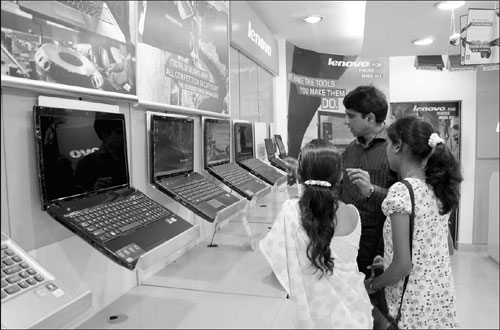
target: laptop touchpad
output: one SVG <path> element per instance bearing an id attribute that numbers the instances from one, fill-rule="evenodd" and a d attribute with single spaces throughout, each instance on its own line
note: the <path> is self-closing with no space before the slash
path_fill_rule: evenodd
<path id="1" fill-rule="evenodd" d="M 216 200 L 211 200 L 206 203 L 208 204 L 216 209 L 220 209 L 219 208 L 224 206 L 223 204 Z"/>

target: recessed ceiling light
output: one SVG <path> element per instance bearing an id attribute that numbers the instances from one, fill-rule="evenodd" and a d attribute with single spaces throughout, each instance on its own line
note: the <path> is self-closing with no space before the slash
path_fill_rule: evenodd
<path id="1" fill-rule="evenodd" d="M 421 46 L 424 45 L 428 45 L 433 43 L 435 41 L 432 38 L 428 37 L 427 38 L 417 39 L 412 41 L 413 44 Z"/>
<path id="2" fill-rule="evenodd" d="M 465 4 L 465 1 L 440 1 L 442 2 L 437 2 L 435 5 L 435 7 L 442 10 L 446 10 L 455 9 L 461 7 Z"/>
<path id="3" fill-rule="evenodd" d="M 317 23 L 324 19 L 324 17 L 323 16 L 315 15 L 311 15 L 306 17 L 302 20 L 304 21 L 311 24 Z"/>

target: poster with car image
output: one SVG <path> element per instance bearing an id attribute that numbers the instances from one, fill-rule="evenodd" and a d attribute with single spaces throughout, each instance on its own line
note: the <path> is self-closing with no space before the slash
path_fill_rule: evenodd
<path id="1" fill-rule="evenodd" d="M 143 1 L 138 3 L 138 59 L 137 68 L 138 96 L 141 101 L 179 106 L 195 109 L 227 114 L 228 110 L 229 66 L 229 45 L 228 41 L 229 1 Z"/>
<path id="2" fill-rule="evenodd" d="M 108 92 L 135 94 L 135 47 L 131 40 L 129 21 L 129 9 L 127 1 L 23 1 L 1 1 L 1 40 L 2 76 L 6 76 L 81 87 Z"/>

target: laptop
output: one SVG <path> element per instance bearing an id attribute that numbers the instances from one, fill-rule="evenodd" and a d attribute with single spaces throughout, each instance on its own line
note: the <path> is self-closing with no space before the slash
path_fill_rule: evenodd
<path id="1" fill-rule="evenodd" d="M 231 148 L 230 143 L 230 131 L 231 123 L 229 119 L 218 119 L 203 117 L 203 139 L 204 161 L 204 167 L 206 171 L 235 191 L 249 200 L 257 193 L 268 187 L 266 183 L 251 174 L 234 163 L 230 161 L 230 152 Z"/>
<path id="2" fill-rule="evenodd" d="M 128 24 L 128 8 L 126 8 L 127 3 L 124 1 L 109 1 L 109 5 L 104 1 L 92 1 L 80 0 L 66 1 L 62 0 L 56 1 L 19 1 L 18 2 L 20 8 L 36 17 L 40 17 L 75 29 L 93 33 L 125 43 L 126 39 L 110 7 L 112 5 L 114 12 L 124 16 L 122 25 Z M 124 26 L 124 29 L 128 28 Z"/>
<path id="3" fill-rule="evenodd" d="M 287 170 L 287 163 L 283 160 L 275 156 L 275 152 L 274 143 L 272 139 L 270 139 L 266 138 L 265 140 L 264 138 L 266 152 L 268 160 L 271 164 L 281 170 L 286 172 Z"/>
<path id="4" fill-rule="evenodd" d="M 152 114 L 150 118 L 150 176 L 151 184 L 159 190 L 178 201 L 192 211 L 209 222 L 213 222 L 220 211 L 239 201 L 239 198 L 229 193 L 221 187 L 194 171 L 194 119 L 183 116 L 165 116 Z"/>
<path id="5" fill-rule="evenodd" d="M 278 147 L 279 154 L 279 158 L 283 159 L 287 157 L 288 156 L 283 142 L 282 139 L 281 135 L 275 134 L 274 136 L 276 144 Z"/>
<path id="6" fill-rule="evenodd" d="M 114 113 L 34 106 L 34 128 L 42 209 L 47 211 L 49 215 L 115 262 L 129 269 L 134 269 L 140 257 L 150 250 L 189 229 L 192 225 L 130 185 L 127 151 L 125 115 L 120 113 Z"/>
<path id="7" fill-rule="evenodd" d="M 76 299 L 75 295 L 32 257 L 12 239 L 2 232 L 1 239 L 2 278 L 1 301 L 1 323 L 2 329 L 23 328 L 25 329 L 37 326 L 46 316 L 63 309 L 71 304 Z"/>
<path id="8" fill-rule="evenodd" d="M 256 158 L 254 158 L 253 137 L 253 128 L 252 123 L 246 122 L 235 122 L 233 126 L 234 132 L 235 161 L 239 165 L 264 181 L 272 185 L 285 176 L 285 175 L 271 166 Z"/>

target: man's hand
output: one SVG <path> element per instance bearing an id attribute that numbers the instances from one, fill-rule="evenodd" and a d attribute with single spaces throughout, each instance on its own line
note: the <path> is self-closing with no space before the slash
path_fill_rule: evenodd
<path id="1" fill-rule="evenodd" d="M 368 172 L 360 169 L 358 168 L 347 168 L 346 171 L 347 175 L 352 183 L 356 185 L 359 189 L 362 196 L 367 197 L 369 196 L 370 192 L 371 185 L 370 176 Z"/>

